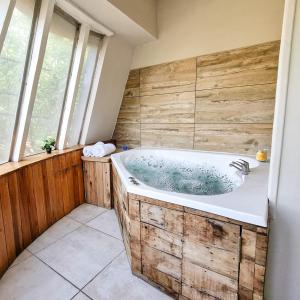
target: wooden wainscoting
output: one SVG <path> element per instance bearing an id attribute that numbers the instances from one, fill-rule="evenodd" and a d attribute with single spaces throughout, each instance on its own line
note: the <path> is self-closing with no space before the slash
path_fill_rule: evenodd
<path id="1" fill-rule="evenodd" d="M 257 151 L 258 145 L 270 146 L 272 131 L 279 50 L 279 40 L 249 47 L 216 53 L 149 67 L 131 71 L 128 80 L 114 135 L 119 146 L 126 144 L 130 147 L 147 146 L 156 146 L 180 148 L 185 148 L 253 154 Z"/>
<path id="2" fill-rule="evenodd" d="M 0 166 L 0 278 L 19 253 L 30 244 L 35 239 L 54 223 L 67 214 L 73 209 L 84 202 L 84 194 L 83 173 L 81 157 L 81 147 L 77 147 L 72 149 L 64 151 L 56 151 L 51 155 L 43 154 L 28 158 L 19 163 L 10 163 Z"/>

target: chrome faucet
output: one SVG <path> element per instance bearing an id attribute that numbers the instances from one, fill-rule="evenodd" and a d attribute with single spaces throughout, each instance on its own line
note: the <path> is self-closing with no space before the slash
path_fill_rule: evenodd
<path id="1" fill-rule="evenodd" d="M 239 161 L 234 161 L 228 165 L 231 167 L 233 167 L 240 171 L 243 175 L 248 175 L 250 171 L 249 163 L 246 161 L 242 159 L 237 160 Z"/>

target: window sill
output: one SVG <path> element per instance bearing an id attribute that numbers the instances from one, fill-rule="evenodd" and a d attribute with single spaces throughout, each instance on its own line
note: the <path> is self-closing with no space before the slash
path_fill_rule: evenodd
<path id="1" fill-rule="evenodd" d="M 64 150 L 54 150 L 51 154 L 43 153 L 38 154 L 27 157 L 18 162 L 10 162 L 0 165 L 0 176 L 6 175 L 24 167 L 45 160 L 52 158 L 56 156 L 60 155 L 77 150 L 83 149 L 84 146 L 80 145 L 72 147 Z"/>

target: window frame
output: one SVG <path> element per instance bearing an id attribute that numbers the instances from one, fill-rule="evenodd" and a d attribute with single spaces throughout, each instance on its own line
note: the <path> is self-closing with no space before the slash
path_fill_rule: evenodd
<path id="1" fill-rule="evenodd" d="M 74 108 L 80 80 L 88 39 L 91 34 L 95 34 L 101 38 L 97 52 L 96 62 L 93 70 L 92 81 L 84 111 L 84 117 L 82 121 L 78 144 L 82 144 L 84 128 L 89 125 L 90 119 L 87 115 L 94 103 L 101 73 L 102 67 L 102 62 L 105 51 L 101 51 L 104 45 L 103 37 L 114 36 L 113 32 L 86 14 L 78 8 L 64 0 L 35 0 L 32 24 L 26 56 L 24 71 L 22 78 L 21 89 L 13 132 L 12 143 L 8 145 L 10 152 L 10 156 L 9 161 L 17 162 L 24 159 L 25 147 L 28 136 L 37 90 L 46 49 L 53 14 L 57 13 L 68 21 L 72 23 L 76 24 L 76 35 L 74 42 L 70 67 L 68 75 L 67 84 L 60 117 L 57 135 L 57 149 L 65 149 L 71 124 L 71 119 Z M 0 51 L 1 51 L 13 13 L 17 0 L 4 0 L 0 5 L 1 10 L 0 17 Z"/>

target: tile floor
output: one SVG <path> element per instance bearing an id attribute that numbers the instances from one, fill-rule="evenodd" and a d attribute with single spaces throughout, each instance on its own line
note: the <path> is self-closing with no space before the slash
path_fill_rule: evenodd
<path id="1" fill-rule="evenodd" d="M 171 298 L 131 274 L 116 216 L 114 210 L 108 210 L 87 204 L 83 204 L 51 227 L 20 254 L 0 281 L 0 300 L 66 300 L 70 299 L 79 300 L 86 300 L 91 299 L 98 300 L 142 300 L 146 299 L 167 300 Z"/>

